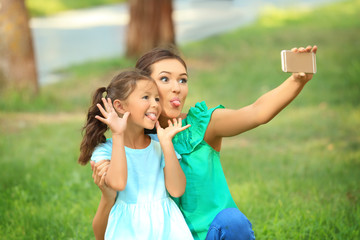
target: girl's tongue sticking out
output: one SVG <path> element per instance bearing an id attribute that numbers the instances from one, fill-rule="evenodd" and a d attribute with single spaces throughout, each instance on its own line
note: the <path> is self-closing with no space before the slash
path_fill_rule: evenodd
<path id="1" fill-rule="evenodd" d="M 157 119 L 156 114 L 154 113 L 147 113 L 146 116 L 153 121 L 156 121 Z"/>

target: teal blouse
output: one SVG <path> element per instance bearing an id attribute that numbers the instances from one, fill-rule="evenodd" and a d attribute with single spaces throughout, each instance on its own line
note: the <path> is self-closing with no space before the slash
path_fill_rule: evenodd
<path id="1" fill-rule="evenodd" d="M 214 108 L 208 109 L 205 102 L 200 102 L 190 109 L 187 116 L 183 121 L 183 126 L 191 123 L 191 127 L 177 134 L 173 139 L 174 148 L 182 157 L 180 164 L 186 176 L 187 183 L 185 193 L 179 198 L 173 198 L 182 212 L 189 227 L 195 239 L 205 239 L 210 225 L 217 214 L 224 209 L 237 207 L 230 193 L 223 171 L 220 161 L 220 153 L 216 151 L 203 140 L 204 136 L 214 110 L 225 107 L 220 105 Z"/>

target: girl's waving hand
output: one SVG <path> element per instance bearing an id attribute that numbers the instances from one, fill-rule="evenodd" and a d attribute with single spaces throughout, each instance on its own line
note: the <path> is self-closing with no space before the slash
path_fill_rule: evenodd
<path id="1" fill-rule="evenodd" d="M 125 112 L 122 118 L 121 118 L 115 110 L 112 103 L 110 98 L 107 99 L 103 98 L 102 99 L 105 109 L 100 105 L 102 104 L 97 104 L 97 106 L 102 114 L 103 116 L 104 117 L 96 116 L 95 117 L 95 118 L 109 126 L 113 134 L 121 134 L 125 131 L 127 124 L 127 120 L 130 114 L 129 112 Z"/>

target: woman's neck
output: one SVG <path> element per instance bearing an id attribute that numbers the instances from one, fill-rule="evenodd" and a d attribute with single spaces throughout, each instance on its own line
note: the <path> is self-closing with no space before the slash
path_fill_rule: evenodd
<path id="1" fill-rule="evenodd" d="M 164 128 L 168 127 L 169 123 L 168 125 L 168 120 L 171 120 L 171 122 L 173 118 L 168 118 L 170 117 L 160 115 L 159 119 L 158 120 L 160 124 L 161 127 Z M 187 115 L 186 113 L 181 113 L 180 116 L 176 117 L 177 119 L 180 118 L 185 119 Z"/>

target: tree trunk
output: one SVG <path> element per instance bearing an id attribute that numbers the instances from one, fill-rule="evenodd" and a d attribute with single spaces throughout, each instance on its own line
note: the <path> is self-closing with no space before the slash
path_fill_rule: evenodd
<path id="1" fill-rule="evenodd" d="M 127 39 L 127 48 L 126 55 L 130 57 L 139 57 L 145 52 L 155 47 L 175 44 L 175 38 L 174 27 L 172 17 L 172 0 L 129 0 L 130 6 L 130 21 L 128 26 Z"/>
<path id="2" fill-rule="evenodd" d="M 29 17 L 24 0 L 0 0 L 0 89 L 6 85 L 9 86 L 13 86 L 18 89 L 22 88 L 30 89 L 33 93 L 37 93 L 38 87 L 36 67 L 33 46 L 31 31 L 29 25 Z"/>

